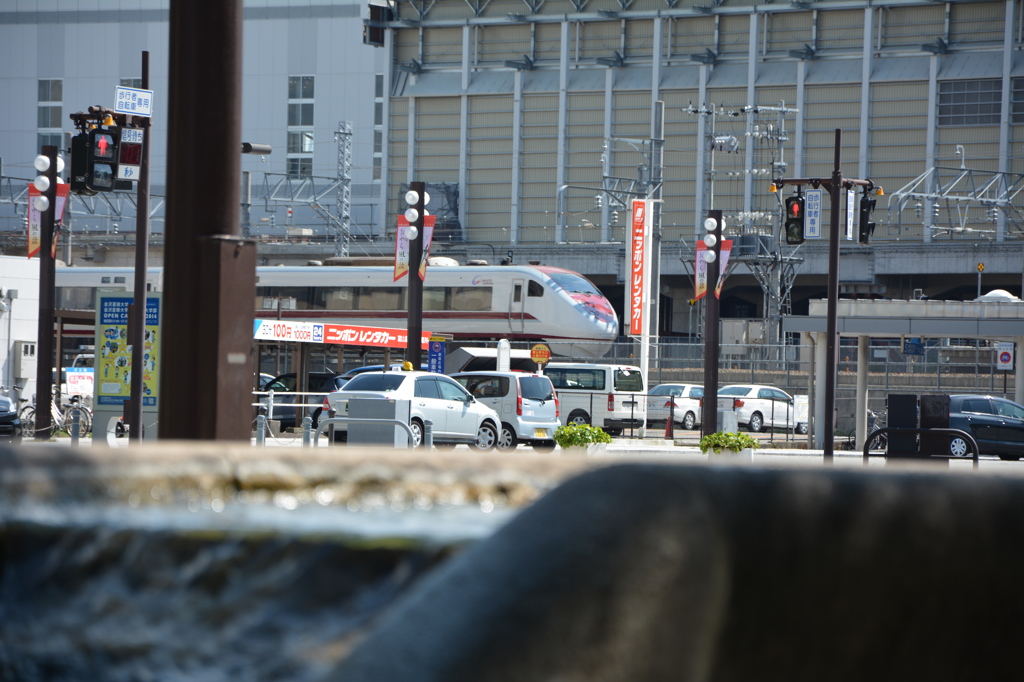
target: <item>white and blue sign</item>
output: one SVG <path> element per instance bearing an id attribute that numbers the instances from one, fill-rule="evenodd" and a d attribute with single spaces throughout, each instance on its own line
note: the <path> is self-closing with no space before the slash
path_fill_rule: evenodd
<path id="1" fill-rule="evenodd" d="M 821 228 L 822 202 L 823 190 L 819 189 L 810 189 L 805 191 L 805 226 L 804 237 L 810 239 L 814 239 L 821 238 Z"/>
<path id="2" fill-rule="evenodd" d="M 856 192 L 853 190 L 848 190 L 847 193 L 846 218 L 846 239 L 852 241 L 854 238 L 854 225 L 855 215 L 857 215 L 856 198 Z"/>
<path id="3" fill-rule="evenodd" d="M 430 340 L 428 347 L 428 371 L 443 374 L 445 369 L 445 352 L 446 344 L 444 341 Z"/>
<path id="4" fill-rule="evenodd" d="M 911 338 L 905 338 L 903 346 L 903 354 L 908 355 L 917 355 L 919 356 L 924 355 L 924 347 L 920 337 L 915 337 Z"/>
<path id="5" fill-rule="evenodd" d="M 137 116 L 152 117 L 152 107 L 153 91 L 118 86 L 115 90 L 115 99 L 114 112 Z"/>

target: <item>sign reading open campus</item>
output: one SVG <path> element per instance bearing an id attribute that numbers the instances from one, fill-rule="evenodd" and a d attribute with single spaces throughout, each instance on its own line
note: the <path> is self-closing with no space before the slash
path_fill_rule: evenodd
<path id="1" fill-rule="evenodd" d="M 254 340 L 262 340 L 367 346 L 397 348 L 407 348 L 407 334 L 405 330 L 385 328 L 356 326 L 341 324 L 299 322 L 280 320 L 264 320 L 256 319 L 254 323 Z M 432 333 L 424 330 L 421 336 L 421 346 L 426 349 Z"/>

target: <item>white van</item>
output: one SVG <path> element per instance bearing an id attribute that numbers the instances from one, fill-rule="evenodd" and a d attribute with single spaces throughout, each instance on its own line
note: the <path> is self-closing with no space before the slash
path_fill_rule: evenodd
<path id="1" fill-rule="evenodd" d="M 539 374 L 524 372 L 479 371 L 455 373 L 450 376 L 462 385 L 480 402 L 499 413 L 501 422 L 496 447 L 500 450 L 514 450 L 519 443 L 530 444 L 537 452 L 551 452 L 555 448 L 554 432 L 560 426 L 558 397 L 549 378 Z"/>
<path id="2" fill-rule="evenodd" d="M 620 435 L 624 429 L 637 429 L 645 425 L 647 410 L 644 379 L 639 367 L 628 365 L 581 363 L 561 363 L 551 362 L 544 367 L 544 374 L 549 378 L 556 389 L 560 400 L 560 419 L 562 423 L 585 423 L 600 427 L 611 435 Z"/>

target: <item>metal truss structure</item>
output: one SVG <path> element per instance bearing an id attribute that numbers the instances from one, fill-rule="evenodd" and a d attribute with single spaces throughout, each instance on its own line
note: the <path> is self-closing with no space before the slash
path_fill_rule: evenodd
<path id="1" fill-rule="evenodd" d="M 1000 240 L 1009 225 L 1024 237 L 1024 216 L 1013 202 L 1024 189 L 1024 174 L 970 169 L 961 164 L 960 168 L 940 167 L 931 168 L 897 191 L 889 194 L 887 217 L 890 234 L 902 234 L 902 218 L 904 210 L 910 208 L 915 211 L 915 218 L 924 220 L 926 228 L 954 235 L 994 234 Z M 977 227 L 982 219 L 992 227 Z M 979 220 L 980 211 L 984 211 L 984 217 Z M 962 154 L 962 147 L 958 145 L 958 153 Z"/>

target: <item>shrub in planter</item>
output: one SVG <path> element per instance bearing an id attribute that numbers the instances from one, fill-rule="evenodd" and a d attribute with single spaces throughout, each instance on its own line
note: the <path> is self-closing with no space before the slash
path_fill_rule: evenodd
<path id="1" fill-rule="evenodd" d="M 709 449 L 715 454 L 719 454 L 724 450 L 735 452 L 739 452 L 746 449 L 756 449 L 759 443 L 756 439 L 744 433 L 723 432 L 719 431 L 702 437 L 699 443 L 699 447 L 702 453 L 707 453 Z"/>
<path id="2" fill-rule="evenodd" d="M 600 428 L 585 424 L 567 424 L 557 428 L 554 434 L 554 440 L 563 449 L 576 446 L 583 447 L 597 443 L 612 443 L 612 438 Z"/>

